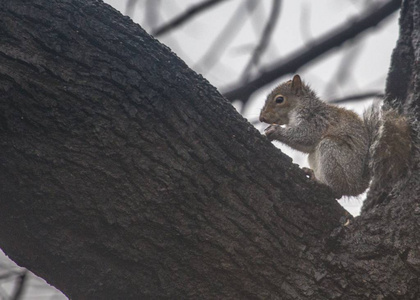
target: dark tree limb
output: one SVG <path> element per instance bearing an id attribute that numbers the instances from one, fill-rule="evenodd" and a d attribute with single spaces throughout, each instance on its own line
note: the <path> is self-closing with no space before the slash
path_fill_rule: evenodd
<path id="1" fill-rule="evenodd" d="M 410 1 L 405 1 L 401 9 L 403 13 L 401 14 L 407 17 L 400 19 L 400 35 L 397 46 L 398 51 L 394 51 L 390 60 L 392 60 L 386 86 L 386 98 L 389 102 L 395 99 L 397 99 L 402 102 L 410 102 L 408 105 L 410 111 L 413 110 L 419 113 L 420 109 L 413 97 L 410 97 L 410 92 L 418 93 L 419 85 L 413 84 L 416 82 L 413 74 L 417 74 L 419 58 L 416 54 L 412 44 L 413 42 L 411 35 L 420 24 L 418 18 L 412 16 L 412 7 Z M 413 93 L 412 95 L 417 95 Z"/>
<path id="2" fill-rule="evenodd" d="M 185 12 L 153 31 L 152 34 L 157 37 L 167 33 L 171 30 L 175 29 L 200 13 L 210 8 L 215 5 L 226 0 L 207 0 L 200 3 L 189 8 Z"/>
<path id="3" fill-rule="evenodd" d="M 418 200 L 420 195 L 420 174 L 419 170 L 420 154 L 419 150 L 420 140 L 418 123 L 413 122 L 413 142 L 411 171 L 401 180 L 389 184 L 390 193 L 379 190 L 374 186 L 370 188 L 367 198 L 364 202 L 360 217 L 356 218 L 353 223 L 344 230 L 335 232 L 335 240 L 340 246 L 338 251 L 334 251 L 334 260 L 344 267 L 341 271 L 349 275 L 354 273 L 367 274 L 364 280 L 355 280 L 349 287 L 344 281 L 345 289 L 351 289 L 356 293 L 362 289 L 366 291 L 365 298 L 374 299 L 418 299 L 420 295 L 420 233 L 417 229 L 419 225 L 420 205 Z M 404 1 L 401 9 L 400 26 L 400 36 L 396 47 L 393 52 L 391 65 L 387 80 L 386 94 L 384 102 L 391 105 L 398 103 L 414 120 L 419 118 L 420 80 L 419 69 L 415 67 L 415 62 L 419 57 L 420 49 L 419 20 L 420 0 Z"/>
<path id="4" fill-rule="evenodd" d="M 40 275 L 73 299 L 256 299 L 416 299 L 419 294 L 419 257 L 420 241 L 418 227 L 419 172 L 415 169 L 404 184 L 395 186 L 384 202 L 354 219 L 338 204 L 327 188 L 307 179 L 303 172 L 245 121 L 223 97 L 208 82 L 191 70 L 168 49 L 113 9 L 97 0 L 21 0 L 0 2 L 0 139 L 0 246 L 13 260 Z M 403 21 L 419 14 L 420 0 L 408 1 Z M 409 98 L 420 99 L 414 91 L 420 77 L 413 72 Z M 419 35 L 411 34 L 413 53 L 420 53 Z"/>
<path id="5" fill-rule="evenodd" d="M 240 100 L 244 102 L 257 90 L 284 75 L 294 73 L 300 68 L 310 62 L 329 51 L 356 37 L 364 31 L 377 25 L 387 17 L 399 9 L 401 2 L 400 0 L 391 0 L 379 7 L 375 7 L 354 21 L 347 23 L 322 37 L 321 37 L 311 44 L 307 45 L 302 49 L 297 51 L 290 56 L 273 63 L 271 67 L 255 78 L 251 80 L 245 85 L 238 85 L 225 89 L 224 96 L 230 100 Z"/>
<path id="6" fill-rule="evenodd" d="M 323 241 L 347 214 L 334 199 L 328 189 L 307 179 L 303 172 L 239 115 L 208 82 L 191 70 L 168 49 L 110 7 L 96 0 L 48 1 L 3 1 L 0 10 L 0 169 L 0 247 L 16 262 L 44 278 L 73 299 L 245 298 L 305 295 L 306 291 L 299 283 L 313 281 L 305 273 L 314 274 L 320 267 L 310 261 L 322 253 Z"/>

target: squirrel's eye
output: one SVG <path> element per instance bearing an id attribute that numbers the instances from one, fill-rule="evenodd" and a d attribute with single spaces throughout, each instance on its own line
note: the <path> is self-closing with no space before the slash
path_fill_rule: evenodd
<path id="1" fill-rule="evenodd" d="M 281 103 L 285 102 L 284 101 L 284 97 L 283 96 L 279 96 L 275 98 L 275 102 L 280 104 Z"/>

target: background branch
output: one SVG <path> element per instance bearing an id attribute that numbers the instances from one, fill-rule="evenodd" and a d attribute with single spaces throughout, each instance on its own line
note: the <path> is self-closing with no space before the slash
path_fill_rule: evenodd
<path id="1" fill-rule="evenodd" d="M 17 281 L 16 279 L 16 284 L 15 289 L 12 295 L 11 296 L 11 300 L 17 300 L 21 299 L 22 296 L 25 289 L 25 285 L 28 273 L 27 269 L 26 271 L 25 269 L 18 277 Z"/>
<path id="2" fill-rule="evenodd" d="M 183 13 L 155 30 L 152 33 L 153 36 L 157 37 L 167 33 L 171 30 L 172 30 L 183 24 L 201 12 L 202 12 L 211 7 L 226 0 L 208 0 L 200 3 L 191 7 Z"/>
<path id="3" fill-rule="evenodd" d="M 399 9 L 402 0 L 392 0 L 387 2 L 378 8 L 374 7 L 355 21 L 349 22 L 333 31 L 318 39 L 318 41 L 304 47 L 288 57 L 279 61 L 266 71 L 246 84 L 239 84 L 231 88 L 227 88 L 223 95 L 230 100 L 240 100 L 245 103 L 251 95 L 257 90 L 284 75 L 296 72 L 298 69 L 334 48 L 340 46 L 345 42 L 354 38 L 364 31 L 377 25 L 387 17 Z"/>
<path id="4" fill-rule="evenodd" d="M 365 100 L 369 98 L 383 98 L 384 96 L 385 95 L 381 92 L 377 91 L 370 91 L 372 92 L 367 92 L 359 94 L 350 95 L 345 97 L 340 98 L 327 101 L 329 103 L 336 103 L 334 104 L 342 103 L 360 101 Z"/>
<path id="5" fill-rule="evenodd" d="M 250 73 L 253 66 L 257 66 L 262 55 L 270 41 L 274 29 L 280 14 L 281 0 L 273 0 L 273 2 L 270 16 L 262 33 L 261 38 L 250 59 L 247 65 L 244 70 L 242 77 L 242 81 L 245 83 L 249 81 Z"/>
<path id="6" fill-rule="evenodd" d="M 144 15 L 145 25 L 148 28 L 155 28 L 159 22 L 160 18 L 161 4 L 161 0 L 146 0 L 145 5 Z"/>
<path id="7" fill-rule="evenodd" d="M 127 0 L 125 11 L 125 15 L 127 15 L 131 17 L 133 17 L 135 8 L 136 5 L 138 0 Z"/>
<path id="8" fill-rule="evenodd" d="M 235 35 L 241 28 L 243 23 L 247 20 L 244 18 L 245 12 L 245 6 L 247 4 L 248 14 L 252 13 L 255 9 L 258 3 L 259 2 L 251 0 L 253 1 L 242 2 L 237 9 L 222 32 L 220 33 L 209 48 L 204 55 L 200 60 L 193 68 L 196 71 L 200 73 L 205 74 L 210 71 L 210 70 L 219 59 L 222 53 L 227 49 L 227 45 L 232 42 Z"/>
<path id="9" fill-rule="evenodd" d="M 352 70 L 354 65 L 356 61 L 359 56 L 362 44 L 360 43 L 355 43 L 349 46 L 344 52 L 345 52 L 339 64 L 333 77 L 329 81 L 325 89 L 325 95 L 333 95 L 337 93 L 338 88 L 352 76 Z"/>

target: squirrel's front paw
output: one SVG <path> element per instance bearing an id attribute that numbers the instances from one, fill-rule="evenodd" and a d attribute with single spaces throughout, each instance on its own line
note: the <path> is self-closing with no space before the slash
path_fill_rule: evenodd
<path id="1" fill-rule="evenodd" d="M 275 124 L 268 126 L 264 131 L 264 132 L 267 138 L 271 141 L 273 141 L 275 138 L 276 132 L 279 130 L 281 130 L 281 126 L 276 124 Z"/>

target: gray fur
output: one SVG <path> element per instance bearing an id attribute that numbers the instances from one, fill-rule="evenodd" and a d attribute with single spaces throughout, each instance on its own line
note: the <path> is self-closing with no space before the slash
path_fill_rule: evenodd
<path id="1" fill-rule="evenodd" d="M 300 78 L 297 74 L 292 80 L 280 85 L 270 93 L 261 112 L 260 120 L 273 125 L 266 129 L 266 136 L 271 140 L 277 140 L 299 151 L 309 154 L 308 159 L 310 166 L 313 170 L 315 179 L 329 186 L 338 198 L 344 195 L 354 196 L 363 193 L 367 188 L 372 174 L 374 174 L 373 184 L 385 183 L 391 180 L 398 180 L 408 167 L 411 148 L 409 136 L 409 127 L 407 121 L 394 110 L 388 110 L 382 113 L 377 105 L 374 105 L 364 113 L 363 120 L 352 111 L 330 105 L 320 100 L 308 86 L 301 82 Z M 279 96 L 283 99 L 282 103 L 277 103 L 276 100 Z"/>

